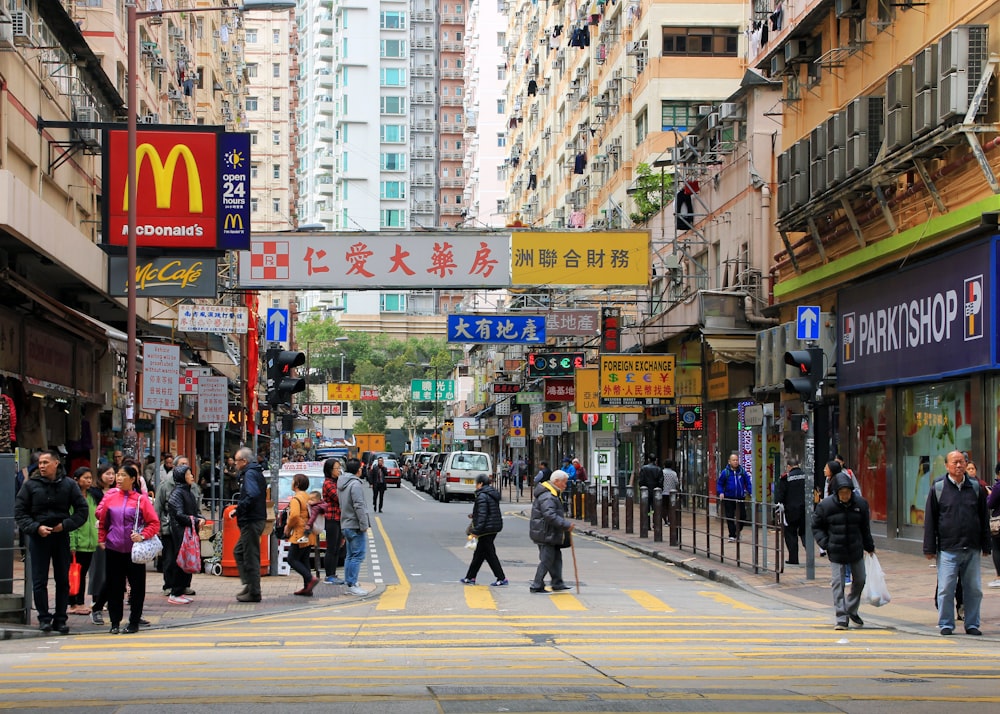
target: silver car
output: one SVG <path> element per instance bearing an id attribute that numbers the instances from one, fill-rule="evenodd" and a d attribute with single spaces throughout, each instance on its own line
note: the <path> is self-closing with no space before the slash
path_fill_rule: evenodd
<path id="1" fill-rule="evenodd" d="M 491 458 L 487 453 L 468 451 L 456 451 L 447 454 L 442 465 L 438 481 L 439 487 L 438 498 L 445 503 L 455 496 L 474 497 L 476 489 L 476 477 L 480 475 L 492 476 L 493 471 Z"/>

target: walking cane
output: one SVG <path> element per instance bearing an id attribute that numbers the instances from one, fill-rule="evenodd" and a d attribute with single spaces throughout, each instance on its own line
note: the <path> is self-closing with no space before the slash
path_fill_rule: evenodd
<path id="1" fill-rule="evenodd" d="M 580 594 L 580 587 L 575 550 L 575 546 L 571 530 L 567 534 L 569 538 L 574 571 L 574 575 L 576 588 L 576 593 Z"/>

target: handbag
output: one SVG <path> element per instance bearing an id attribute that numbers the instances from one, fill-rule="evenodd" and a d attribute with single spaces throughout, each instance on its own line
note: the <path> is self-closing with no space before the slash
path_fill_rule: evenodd
<path id="1" fill-rule="evenodd" d="M 157 535 L 154 534 L 151 538 L 138 542 L 133 542 L 131 552 L 131 559 L 133 563 L 142 564 L 151 562 L 162 552 L 163 548 L 162 543 Z M 135 521 L 134 525 L 133 532 L 140 532 L 139 524 L 140 506 L 140 501 L 137 500 Z M 139 494 L 139 500 L 143 496 Z"/>
<path id="2" fill-rule="evenodd" d="M 195 523 L 193 515 L 188 517 L 191 519 L 191 529 L 185 528 L 183 539 L 177 554 L 176 563 L 185 573 L 197 573 L 201 571 L 201 556 L 200 539 L 195 530 Z"/>
<path id="3" fill-rule="evenodd" d="M 990 516 L 990 521 L 989 526 L 991 535 L 996 536 L 1000 536 L 1000 515 Z"/>
<path id="4" fill-rule="evenodd" d="M 81 565 L 77 562 L 75 552 L 72 553 L 72 560 L 69 569 L 69 596 L 75 596 L 80 593 L 81 581 Z"/>

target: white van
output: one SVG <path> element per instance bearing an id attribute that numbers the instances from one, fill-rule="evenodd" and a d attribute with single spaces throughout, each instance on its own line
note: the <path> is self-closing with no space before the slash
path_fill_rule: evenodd
<path id="1" fill-rule="evenodd" d="M 465 496 L 474 497 L 476 489 L 476 477 L 482 474 L 492 477 L 493 471 L 491 458 L 487 453 L 468 451 L 455 451 L 447 454 L 441 469 L 439 480 L 440 486 L 438 496 L 441 501 L 446 502 L 455 496 Z"/>

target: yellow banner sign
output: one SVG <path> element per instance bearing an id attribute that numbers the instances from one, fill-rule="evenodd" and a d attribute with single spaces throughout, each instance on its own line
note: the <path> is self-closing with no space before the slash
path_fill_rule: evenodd
<path id="1" fill-rule="evenodd" d="M 638 413 L 642 411 L 642 407 L 620 407 L 602 406 L 599 402 L 600 397 L 599 378 L 600 369 L 596 368 L 575 369 L 575 403 L 574 408 L 577 413 Z"/>
<path id="2" fill-rule="evenodd" d="M 600 403 L 609 406 L 658 406 L 672 403 L 674 396 L 675 356 L 664 354 L 616 354 L 600 356 Z"/>
<path id="3" fill-rule="evenodd" d="M 623 231 L 601 232 L 532 232 L 512 233 L 512 285 L 517 286 L 547 285 L 630 286 L 648 285 L 650 276 L 650 238 L 648 232 Z"/>
<path id="4" fill-rule="evenodd" d="M 357 401 L 361 399 L 361 384 L 327 383 L 327 401 Z"/>

